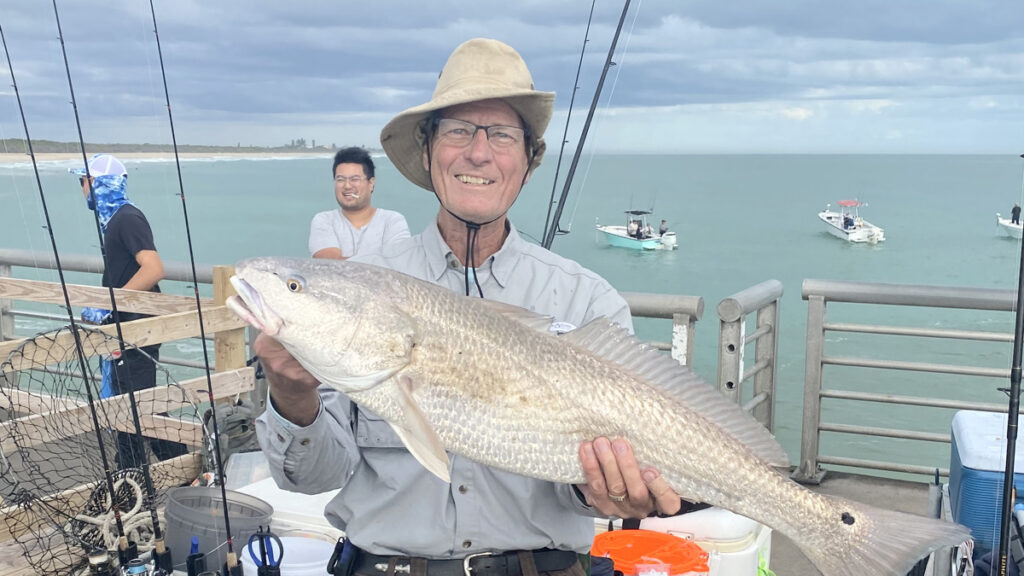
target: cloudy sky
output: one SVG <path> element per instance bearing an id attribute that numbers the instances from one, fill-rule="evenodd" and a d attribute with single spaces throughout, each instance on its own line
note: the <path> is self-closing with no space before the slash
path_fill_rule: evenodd
<path id="1" fill-rule="evenodd" d="M 707 153 L 1021 153 L 1024 149 L 1024 3 L 1019 0 L 865 0 L 843 3 L 825 0 L 633 0 L 587 145 L 601 151 Z M 380 0 L 356 2 L 317 0 L 154 0 L 179 144 L 278 145 L 300 138 L 321 143 L 376 145 L 380 128 L 394 113 L 427 100 L 446 57 L 458 43 L 475 36 L 495 37 L 516 47 L 530 66 L 537 88 L 558 93 L 549 142 L 560 141 L 591 6 L 590 0 Z M 147 0 L 59 0 L 57 4 L 84 138 L 91 142 L 170 142 L 159 64 Z M 0 0 L 0 18 L 33 139 L 78 140 L 52 3 L 38 0 Z M 568 139 L 576 142 L 623 4 L 597 0 Z M 22 137 L 23 133 L 5 59 L 0 77 L 0 137 Z"/>

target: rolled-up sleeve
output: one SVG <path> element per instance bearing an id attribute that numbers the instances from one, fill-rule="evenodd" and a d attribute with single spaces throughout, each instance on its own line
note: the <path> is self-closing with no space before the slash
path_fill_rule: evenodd
<path id="1" fill-rule="evenodd" d="M 279 414 L 268 399 L 267 409 L 256 421 L 257 437 L 270 465 L 271 474 L 281 489 L 310 494 L 315 494 L 343 487 L 350 477 L 359 458 L 358 451 L 351 429 L 349 417 L 351 403 L 349 399 L 335 390 L 320 388 L 321 407 L 319 414 L 309 426 L 301 427 L 290 423 Z"/>

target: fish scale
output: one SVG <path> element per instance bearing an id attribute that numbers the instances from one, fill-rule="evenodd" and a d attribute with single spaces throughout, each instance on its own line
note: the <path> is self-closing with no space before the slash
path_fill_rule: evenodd
<path id="1" fill-rule="evenodd" d="M 577 451 L 581 443 L 598 437 L 627 438 L 640 464 L 655 467 L 678 494 L 747 516 L 789 536 L 826 576 L 902 575 L 932 550 L 962 542 L 970 534 L 963 526 L 813 493 L 778 471 L 789 460 L 767 430 L 684 367 L 637 341 L 623 329 L 602 319 L 558 337 L 547 330 L 550 320 L 512 306 L 464 296 L 394 271 L 361 263 L 266 258 L 239 262 L 233 282 L 239 294 L 228 305 L 249 322 L 275 336 L 310 373 L 388 422 L 416 458 L 442 479 L 448 480 L 449 452 L 510 472 L 560 483 L 582 483 L 584 478 Z M 300 280 L 297 291 L 286 287 L 287 278 Z"/>

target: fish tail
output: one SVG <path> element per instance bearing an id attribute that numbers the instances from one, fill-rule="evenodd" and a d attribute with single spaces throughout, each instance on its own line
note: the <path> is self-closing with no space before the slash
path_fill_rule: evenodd
<path id="1" fill-rule="evenodd" d="M 839 522 L 831 531 L 835 536 L 829 545 L 822 548 L 802 547 L 803 551 L 825 576 L 904 576 L 923 558 L 939 548 L 956 545 L 970 538 L 970 529 L 956 523 L 873 507 L 841 498 L 832 498 L 834 504 L 841 510 Z"/>

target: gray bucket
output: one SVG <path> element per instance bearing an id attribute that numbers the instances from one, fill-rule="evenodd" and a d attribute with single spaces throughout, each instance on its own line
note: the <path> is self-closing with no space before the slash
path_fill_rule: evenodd
<path id="1" fill-rule="evenodd" d="M 207 554 L 206 565 L 211 569 L 220 569 L 226 561 L 226 531 L 224 527 L 224 513 L 220 488 L 212 487 L 182 487 L 169 490 L 165 510 L 165 542 L 172 551 L 175 562 L 183 562 L 190 552 L 192 536 L 198 536 L 200 552 Z M 259 498 L 227 489 L 228 511 L 236 556 L 240 556 L 251 535 L 257 532 L 259 526 L 270 526 L 273 510 L 272 506 Z"/>

